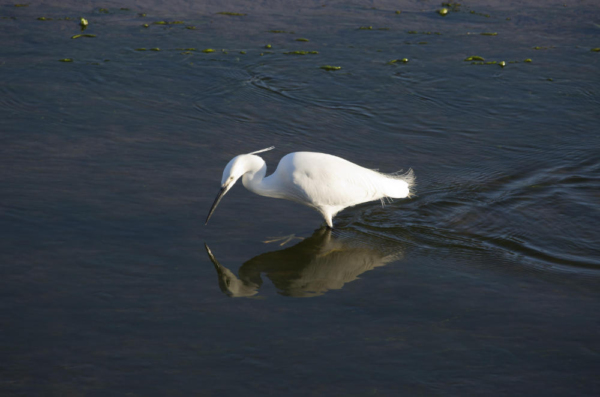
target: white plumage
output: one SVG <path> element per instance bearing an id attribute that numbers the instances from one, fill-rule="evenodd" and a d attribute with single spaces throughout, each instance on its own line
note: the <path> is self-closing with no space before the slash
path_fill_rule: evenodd
<path id="1" fill-rule="evenodd" d="M 237 156 L 228 163 L 223 173 L 221 189 L 206 219 L 207 223 L 221 199 L 241 176 L 245 188 L 259 195 L 290 200 L 313 208 L 321 214 L 329 227 L 333 227 L 332 219 L 337 213 L 345 208 L 370 201 L 397 198 L 404 198 L 410 196 L 415 177 L 412 170 L 402 174 L 385 174 L 365 168 L 343 159 L 329 154 L 309 152 L 297 152 L 288 154 L 281 159 L 275 172 L 266 178 L 267 164 L 256 154 L 275 148 L 271 147 L 255 152 Z"/>

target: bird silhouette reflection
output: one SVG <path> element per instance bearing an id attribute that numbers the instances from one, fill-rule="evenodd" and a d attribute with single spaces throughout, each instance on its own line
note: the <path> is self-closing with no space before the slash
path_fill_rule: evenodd
<path id="1" fill-rule="evenodd" d="M 261 274 L 266 275 L 272 282 L 280 294 L 293 297 L 312 297 L 321 295 L 330 290 L 342 289 L 345 284 L 357 279 L 360 274 L 372 269 L 403 258 L 403 249 L 398 241 L 390 242 L 364 237 L 352 232 L 338 233 L 324 227 L 319 229 L 310 237 L 288 248 L 261 254 L 245 262 L 239 269 L 239 277 L 217 261 L 209 247 L 205 244 L 209 257 L 217 272 L 220 289 L 227 295 L 233 297 L 249 297 L 257 294 L 263 282 Z"/>

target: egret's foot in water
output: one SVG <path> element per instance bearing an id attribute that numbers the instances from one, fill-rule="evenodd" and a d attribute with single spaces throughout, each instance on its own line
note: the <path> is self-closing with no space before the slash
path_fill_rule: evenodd
<path id="1" fill-rule="evenodd" d="M 304 240 L 304 238 L 302 237 L 298 237 L 294 234 L 291 234 L 291 235 L 279 237 L 267 237 L 268 240 L 265 240 L 264 243 L 269 244 L 267 243 L 282 242 L 278 245 L 282 246 L 294 240 L 295 239 Z"/>

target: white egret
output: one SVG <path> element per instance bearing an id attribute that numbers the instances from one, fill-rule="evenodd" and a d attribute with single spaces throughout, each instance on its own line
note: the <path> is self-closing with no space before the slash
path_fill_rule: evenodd
<path id="1" fill-rule="evenodd" d="M 220 190 L 207 216 L 206 225 L 222 198 L 241 176 L 245 188 L 261 196 L 286 199 L 311 207 L 321 214 L 329 227 L 333 227 L 332 218 L 343 209 L 373 200 L 384 200 L 394 198 L 404 198 L 410 196 L 415 178 L 412 169 L 403 174 L 396 173 L 386 174 L 364 168 L 346 160 L 329 154 L 309 152 L 297 152 L 288 154 L 281 159 L 275 172 L 265 178 L 267 167 L 263 159 L 255 154 L 274 149 L 274 146 L 258 151 L 237 156 L 228 163 L 223 173 Z"/>

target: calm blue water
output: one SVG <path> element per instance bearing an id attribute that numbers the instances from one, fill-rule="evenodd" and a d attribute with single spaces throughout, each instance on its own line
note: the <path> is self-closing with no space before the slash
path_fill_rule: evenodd
<path id="1" fill-rule="evenodd" d="M 0 5 L 0 394 L 10 396 L 315 395 L 599 395 L 600 358 L 600 232 L 600 51 L 600 12 L 595 1 L 564 2 L 465 2 L 442 18 L 439 2 L 185 2 L 50 2 Z M 203 222 L 219 188 L 223 168 L 232 157 L 274 145 L 277 149 L 262 154 L 271 171 L 285 153 L 305 150 L 331 153 L 383 173 L 412 168 L 417 176 L 417 196 L 381 207 L 377 201 L 348 209 L 336 216 L 334 232 L 324 230 L 320 214 L 290 202 L 259 197 L 237 185 L 223 200 L 207 227 Z M 506 64 L 473 64 L 464 60 L 471 55 Z M 90 24 L 82 33 L 77 22 L 82 15 Z M 322 65 L 342 66 L 337 72 L 321 70 Z M 319 51 L 315 54 L 287 55 L 289 51 Z M 70 39 L 80 33 L 97 35 Z"/>

